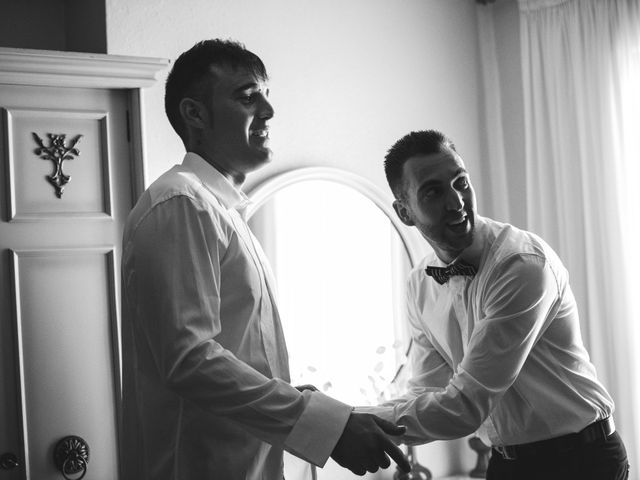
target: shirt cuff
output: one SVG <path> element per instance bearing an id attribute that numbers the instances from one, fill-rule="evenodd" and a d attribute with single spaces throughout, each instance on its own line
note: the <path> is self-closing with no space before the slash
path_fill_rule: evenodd
<path id="1" fill-rule="evenodd" d="M 291 453 L 322 468 L 330 456 L 342 433 L 353 408 L 320 392 L 308 392 L 310 397 L 307 405 L 285 441 L 285 449 Z"/>

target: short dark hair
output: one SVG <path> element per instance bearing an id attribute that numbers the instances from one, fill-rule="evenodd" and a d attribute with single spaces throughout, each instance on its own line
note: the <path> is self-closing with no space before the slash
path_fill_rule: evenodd
<path id="1" fill-rule="evenodd" d="M 188 97 L 200 100 L 206 100 L 210 92 L 205 88 L 213 77 L 210 67 L 215 66 L 229 67 L 234 70 L 243 69 L 263 80 L 267 80 L 268 76 L 264 65 L 259 57 L 245 48 L 243 44 L 231 40 L 212 39 L 199 42 L 179 56 L 176 60 L 168 76 L 165 86 L 165 112 L 173 128 L 183 140 L 186 133 L 184 124 L 180 113 L 179 106 L 183 98 Z"/>
<path id="2" fill-rule="evenodd" d="M 405 162 L 412 157 L 416 155 L 427 155 L 441 152 L 443 149 L 448 148 L 455 152 L 456 148 L 452 141 L 441 132 L 434 130 L 427 130 L 423 131 L 415 131 L 406 135 L 396 142 L 388 151 L 385 157 L 384 165 L 385 173 L 388 183 L 396 199 L 403 200 L 405 196 L 404 184 L 402 175 Z"/>

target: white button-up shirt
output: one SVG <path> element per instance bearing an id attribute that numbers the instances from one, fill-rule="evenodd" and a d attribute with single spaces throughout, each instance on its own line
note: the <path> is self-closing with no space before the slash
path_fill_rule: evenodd
<path id="1" fill-rule="evenodd" d="M 272 274 L 260 246 L 239 213 L 249 200 L 223 176 L 196 154 L 187 153 L 182 164 L 174 167 L 155 181 L 141 197 L 128 218 L 124 234 L 122 266 L 123 306 L 123 413 L 122 460 L 125 480 L 206 480 L 273 480 L 282 478 L 282 453 L 283 449 L 317 465 L 324 465 L 342 432 L 352 408 L 317 392 L 298 392 L 289 382 L 287 350 L 275 301 Z"/>
<path id="2" fill-rule="evenodd" d="M 445 266 L 434 254 L 428 256 L 412 271 L 408 284 L 408 318 L 413 341 L 410 356 L 412 375 L 407 395 L 385 406 L 362 409 L 407 426 L 408 431 L 404 441 L 415 444 L 440 439 L 458 438 L 472 433 L 482 426 L 492 444 L 497 446 L 526 443 L 578 431 L 594 421 L 607 417 L 613 410 L 613 401 L 596 377 L 596 373 L 582 342 L 576 303 L 570 287 L 568 273 L 557 256 L 547 244 L 534 234 L 479 216 L 473 247 L 481 251 L 479 270 L 475 277 L 454 276 L 442 286 L 425 273 L 426 265 Z"/>

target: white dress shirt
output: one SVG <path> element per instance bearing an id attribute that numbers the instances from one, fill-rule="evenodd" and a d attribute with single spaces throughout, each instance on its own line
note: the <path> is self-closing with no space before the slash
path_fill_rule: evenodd
<path id="1" fill-rule="evenodd" d="M 122 461 L 125 480 L 161 479 L 166 480 L 280 480 L 282 476 L 282 449 L 320 466 L 326 462 L 344 428 L 352 408 L 317 392 L 299 392 L 289 384 L 287 351 L 275 300 L 272 274 L 260 246 L 239 213 L 249 200 L 223 176 L 196 154 L 187 153 L 183 161 L 156 180 L 141 197 L 128 218 L 124 234 L 122 266 L 123 304 L 123 415 Z"/>
<path id="2" fill-rule="evenodd" d="M 474 277 L 455 276 L 442 286 L 424 272 L 427 265 L 446 266 L 433 254 L 428 256 L 411 272 L 408 284 L 408 318 L 413 341 L 410 356 L 412 375 L 407 394 L 380 407 L 362 409 L 407 426 L 409 431 L 403 441 L 410 444 L 463 437 L 482 427 L 492 444 L 498 446 L 526 443 L 578 431 L 594 421 L 607 417 L 613 410 L 613 401 L 596 377 L 596 373 L 582 342 L 576 303 L 570 287 L 568 273 L 554 251 L 536 235 L 483 217 L 477 217 L 473 247 L 481 254 L 478 272 Z"/>

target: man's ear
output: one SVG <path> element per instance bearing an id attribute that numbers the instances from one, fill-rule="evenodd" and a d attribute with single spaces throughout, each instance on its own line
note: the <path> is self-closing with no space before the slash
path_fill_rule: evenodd
<path id="1" fill-rule="evenodd" d="M 408 226 L 413 226 L 415 225 L 412 219 L 409 211 L 405 205 L 399 200 L 395 200 L 393 203 L 393 207 L 397 215 L 404 224 Z"/>
<path id="2" fill-rule="evenodd" d="M 208 112 L 202 103 L 196 100 L 186 97 L 180 101 L 179 106 L 180 113 L 186 125 L 199 129 L 205 128 L 208 123 Z"/>

